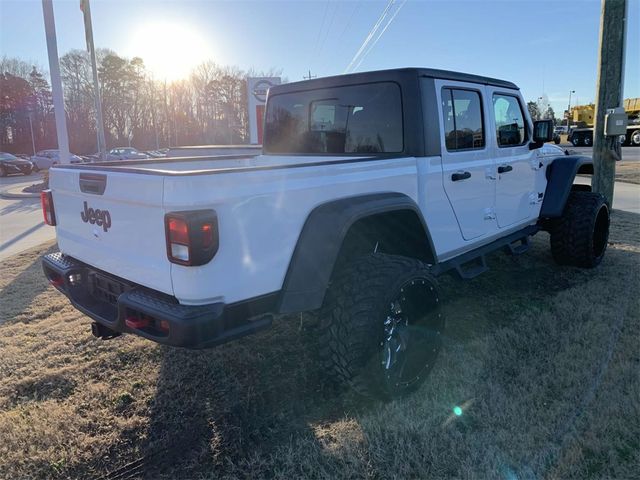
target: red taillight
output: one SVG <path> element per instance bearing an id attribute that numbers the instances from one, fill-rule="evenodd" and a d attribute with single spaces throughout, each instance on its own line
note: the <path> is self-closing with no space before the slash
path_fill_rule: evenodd
<path id="1" fill-rule="evenodd" d="M 168 217 L 167 224 L 167 245 L 169 258 L 189 264 L 190 259 L 190 243 L 189 226 L 185 219 L 173 217 Z"/>
<path id="2" fill-rule="evenodd" d="M 44 220 L 47 225 L 56 226 L 56 221 L 54 208 L 52 194 L 51 190 L 43 190 L 41 193 L 41 202 Z"/>
<path id="3" fill-rule="evenodd" d="M 203 265 L 209 262 L 218 250 L 218 226 L 216 213 L 212 210 L 200 210 L 168 213 L 165 217 L 167 252 L 168 259 L 173 263 L 191 266 Z"/>
<path id="4" fill-rule="evenodd" d="M 181 218 L 170 218 L 169 223 L 169 229 L 170 241 L 184 245 L 189 245 L 189 230 L 187 222 Z"/>
<path id="5" fill-rule="evenodd" d="M 201 228 L 202 234 L 202 244 L 203 248 L 210 248 L 214 243 L 214 232 L 212 224 L 203 224 Z"/>

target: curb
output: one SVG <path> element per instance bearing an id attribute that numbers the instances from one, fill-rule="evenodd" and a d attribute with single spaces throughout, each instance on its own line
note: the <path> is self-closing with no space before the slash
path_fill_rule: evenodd
<path id="1" fill-rule="evenodd" d="M 33 198 L 39 198 L 41 193 L 30 193 L 22 192 L 22 188 L 26 187 L 18 187 L 16 188 L 8 188 L 0 191 L 0 198 L 10 199 Z"/>

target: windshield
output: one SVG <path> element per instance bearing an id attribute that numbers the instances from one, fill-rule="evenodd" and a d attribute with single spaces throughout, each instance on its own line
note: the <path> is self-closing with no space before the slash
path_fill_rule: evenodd
<path id="1" fill-rule="evenodd" d="M 399 85 L 389 82 L 378 83 L 281 94 L 270 97 L 267 108 L 265 127 L 264 150 L 269 153 L 304 153 L 308 154 L 339 153 L 400 153 L 403 149 L 402 105 Z"/>
<path id="2" fill-rule="evenodd" d="M 6 153 L 0 153 L 0 160 L 18 160 L 16 159 L 18 158 L 13 155 Z"/>

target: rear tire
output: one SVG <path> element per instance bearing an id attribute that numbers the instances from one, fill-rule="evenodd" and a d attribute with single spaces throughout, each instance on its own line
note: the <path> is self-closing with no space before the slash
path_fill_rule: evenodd
<path id="1" fill-rule="evenodd" d="M 601 262 L 607 247 L 610 221 L 609 210 L 604 196 L 598 193 L 579 191 L 573 191 L 570 195 L 561 218 L 554 222 L 550 230 L 550 238 L 551 250 L 554 260 L 561 265 L 568 265 L 586 268 L 593 268 Z"/>
<path id="2" fill-rule="evenodd" d="M 444 320 L 440 311 L 440 295 L 436 280 L 422 262 L 406 257 L 374 253 L 357 259 L 335 274 L 320 313 L 320 353 L 323 364 L 330 376 L 339 383 L 346 384 L 365 397 L 388 400 L 407 394 L 418 388 L 433 367 L 441 346 Z"/>
<path id="3" fill-rule="evenodd" d="M 630 144 L 636 146 L 640 146 L 640 130 L 637 130 L 633 132 L 630 137 Z"/>
<path id="4" fill-rule="evenodd" d="M 574 135 L 571 140 L 571 143 L 576 147 L 580 145 L 580 141 L 578 136 L 576 135 Z"/>
<path id="5" fill-rule="evenodd" d="M 585 146 L 591 146 L 592 142 L 591 137 L 590 138 L 587 134 L 584 138 L 583 142 Z"/>

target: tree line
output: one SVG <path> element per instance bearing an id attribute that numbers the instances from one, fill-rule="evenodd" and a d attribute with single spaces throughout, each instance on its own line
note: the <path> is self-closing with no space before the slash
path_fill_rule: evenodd
<path id="1" fill-rule="evenodd" d="M 527 102 L 527 107 L 530 115 L 533 121 L 540 120 L 552 120 L 554 125 L 558 125 L 558 120 L 556 119 L 554 110 L 549 104 L 546 109 L 547 110 L 542 111 L 542 105 L 538 103 L 533 101 Z"/>
<path id="2" fill-rule="evenodd" d="M 140 57 L 126 58 L 109 49 L 97 49 L 97 62 L 107 148 L 130 146 L 145 150 L 181 145 L 212 144 L 240 144 L 248 142 L 248 122 L 246 76 L 279 76 L 280 72 L 272 70 L 268 72 L 243 71 L 236 67 L 224 66 L 208 61 L 196 67 L 186 79 L 170 82 L 155 80 Z M 0 151 L 15 153 L 31 153 L 34 147 L 38 150 L 57 147 L 56 129 L 50 85 L 42 69 L 19 59 L 5 56 L 0 59 Z M 81 50 L 72 50 L 60 58 L 60 67 L 63 86 L 70 150 L 77 154 L 88 154 L 97 152 L 96 117 L 92 75 L 88 52 Z"/>

